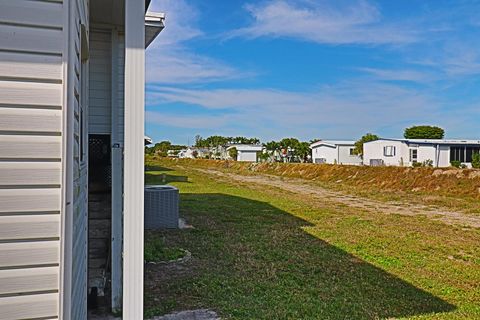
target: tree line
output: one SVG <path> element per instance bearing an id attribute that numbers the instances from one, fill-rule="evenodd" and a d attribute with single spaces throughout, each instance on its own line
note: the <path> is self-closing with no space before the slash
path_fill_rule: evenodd
<path id="1" fill-rule="evenodd" d="M 162 141 L 158 143 L 156 143 L 150 147 L 146 146 L 145 149 L 145 153 L 148 154 L 154 154 L 165 157 L 169 155 L 168 152 L 172 150 L 174 154 L 178 154 L 179 151 L 188 147 L 184 145 L 177 145 L 173 144 L 169 141 Z"/>
<path id="2" fill-rule="evenodd" d="M 261 160 L 273 159 L 271 160 L 285 160 L 289 162 L 306 162 L 310 160 L 311 151 L 309 146 L 321 139 L 315 139 L 308 141 L 301 141 L 296 138 L 291 137 L 289 138 L 284 138 L 278 141 L 273 140 L 262 144 L 265 147 L 265 152 L 258 153 Z M 235 137 L 214 135 L 205 138 L 196 134 L 194 146 L 198 148 L 215 148 L 238 144 L 248 144 L 259 145 L 263 143 L 257 138 L 251 138 L 240 136 Z M 443 139 L 445 134 L 444 129 L 436 126 L 421 125 L 409 127 L 404 130 L 404 138 L 409 139 Z M 188 147 L 184 145 L 175 145 L 168 141 L 162 141 L 151 147 L 146 147 L 146 154 L 156 154 L 162 156 L 167 156 L 169 151 L 175 153 Z M 370 141 L 374 141 L 381 138 L 377 135 L 372 133 L 367 133 L 355 142 L 354 153 L 358 155 L 362 156 L 363 152 L 363 144 Z"/>
<path id="3" fill-rule="evenodd" d="M 206 138 L 201 137 L 200 135 L 195 135 L 195 147 L 204 147 L 202 148 L 213 147 L 224 146 L 234 144 L 252 144 L 256 145 L 260 144 L 260 139 L 256 138 L 238 137 L 228 137 L 217 135 L 210 136 Z"/>

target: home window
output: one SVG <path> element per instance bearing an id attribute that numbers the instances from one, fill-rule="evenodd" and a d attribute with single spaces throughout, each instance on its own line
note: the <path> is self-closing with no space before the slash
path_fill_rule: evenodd
<path id="1" fill-rule="evenodd" d="M 466 162 L 466 152 L 465 147 L 450 147 L 450 161 L 455 161 Z"/>
<path id="2" fill-rule="evenodd" d="M 354 148 L 350 148 L 349 150 L 349 154 L 350 156 L 354 156 L 355 155 L 354 152 Z"/>
<path id="3" fill-rule="evenodd" d="M 415 163 L 418 161 L 418 150 L 416 149 L 410 149 L 410 162 Z"/>
<path id="4" fill-rule="evenodd" d="M 479 153 L 480 153 L 480 148 L 476 147 L 466 147 L 466 153 L 465 158 L 466 156 L 465 162 L 472 162 L 472 158 L 474 154 Z"/>
<path id="5" fill-rule="evenodd" d="M 388 157 L 392 157 L 396 155 L 396 147 L 394 146 L 385 146 L 383 152 L 384 150 L 384 156 Z"/>

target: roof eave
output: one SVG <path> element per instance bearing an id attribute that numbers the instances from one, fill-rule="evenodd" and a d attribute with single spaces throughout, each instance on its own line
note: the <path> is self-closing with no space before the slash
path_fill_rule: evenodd
<path id="1" fill-rule="evenodd" d="M 145 49 L 153 42 L 160 32 L 164 29 L 165 25 L 164 23 L 165 19 L 165 13 L 160 13 L 148 11 L 145 16 Z"/>

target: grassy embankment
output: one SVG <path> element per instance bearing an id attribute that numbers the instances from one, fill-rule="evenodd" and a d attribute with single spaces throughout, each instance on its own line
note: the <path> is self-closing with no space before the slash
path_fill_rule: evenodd
<path id="1" fill-rule="evenodd" d="M 148 267 L 146 274 L 146 309 L 148 315 L 192 308 L 212 308 L 228 319 L 374 319 L 397 318 L 420 319 L 480 319 L 480 234 L 478 229 L 447 225 L 421 216 L 388 215 L 324 203 L 306 195 L 285 193 L 276 188 L 233 182 L 193 170 L 193 166 L 205 168 L 212 167 L 251 175 L 254 170 L 267 174 L 282 174 L 285 178 L 306 177 L 323 186 L 339 188 L 338 180 L 349 181 L 340 188 L 360 193 L 377 192 L 376 198 L 389 198 L 394 196 L 382 190 L 397 190 L 405 195 L 423 197 L 430 195 L 453 198 L 452 190 L 464 207 L 478 198 L 478 177 L 460 178 L 459 173 L 436 174 L 434 169 L 369 168 L 299 165 L 259 165 L 252 167 L 247 164 L 195 161 L 148 160 L 147 183 L 160 183 L 164 179 L 181 189 L 181 213 L 195 229 L 160 232 L 169 246 L 183 248 L 192 252 L 192 259 L 180 268 Z M 465 177 L 476 171 L 462 172 Z"/>
<path id="2" fill-rule="evenodd" d="M 247 175 L 253 175 L 258 173 L 279 176 L 286 179 L 293 178 L 304 179 L 308 182 L 336 190 L 345 191 L 349 193 L 371 198 L 383 200 L 401 201 L 406 199 L 410 202 L 457 209 L 467 212 L 480 215 L 480 170 L 447 168 L 373 167 L 343 166 L 335 165 L 297 164 L 269 163 L 258 163 L 224 162 L 226 161 L 179 159 L 175 160 L 158 158 L 157 161 L 166 161 L 181 166 L 219 170 Z"/>

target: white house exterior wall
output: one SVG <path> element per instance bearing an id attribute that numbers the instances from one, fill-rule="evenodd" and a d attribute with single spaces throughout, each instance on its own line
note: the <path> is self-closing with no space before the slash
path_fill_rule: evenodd
<path id="1" fill-rule="evenodd" d="M 434 166 L 436 163 L 436 155 L 437 151 L 436 149 L 437 145 L 419 145 L 418 148 L 418 157 L 417 162 L 422 163 L 423 163 L 430 160 Z M 407 164 L 412 165 L 411 161 Z"/>
<path id="2" fill-rule="evenodd" d="M 450 147 L 445 145 L 440 145 L 439 147 L 438 166 L 439 167 L 446 167 L 450 166 Z"/>
<path id="3" fill-rule="evenodd" d="M 89 103 L 89 133 L 94 134 L 111 134 L 111 130 L 112 120 L 111 122 L 112 98 L 111 93 L 112 81 L 111 77 L 112 73 L 112 49 L 111 30 L 92 29 L 90 36 L 90 80 L 89 92 L 90 98 Z"/>
<path id="4" fill-rule="evenodd" d="M 434 167 L 446 167 L 450 166 L 450 145 L 446 144 L 426 143 L 411 141 L 410 142 L 395 140 L 380 140 L 376 141 L 370 142 L 364 144 L 364 164 L 369 165 L 371 159 L 382 159 L 385 165 L 398 166 L 402 165 L 411 167 L 412 163 L 410 160 L 410 149 L 417 149 L 417 162 L 422 163 L 431 160 Z M 396 146 L 396 156 L 392 157 L 386 157 L 383 152 L 385 146 Z"/>
<path id="5" fill-rule="evenodd" d="M 312 149 L 312 158 L 314 163 L 317 163 L 316 159 L 325 159 L 326 163 L 330 164 L 334 164 L 337 158 L 337 149 L 334 147 L 323 145 L 322 145 Z"/>
<path id="6" fill-rule="evenodd" d="M 341 164 L 354 165 L 359 165 L 362 163 L 362 159 L 359 156 L 355 155 L 351 155 L 350 152 L 351 149 L 355 147 L 347 145 L 339 145 L 337 146 L 338 150 L 338 158 L 337 163 Z"/>
<path id="7" fill-rule="evenodd" d="M 406 143 L 401 141 L 381 140 L 365 143 L 363 147 L 363 163 L 366 165 L 370 165 L 370 160 L 375 159 L 379 159 L 383 160 L 384 164 L 388 166 L 399 166 L 403 164 L 405 166 L 409 165 L 409 149 Z M 384 156 L 384 147 L 393 145 L 396 149 L 395 156 Z"/>
<path id="8" fill-rule="evenodd" d="M 56 318 L 60 317 L 62 225 L 65 215 L 62 204 L 64 187 L 62 168 L 66 163 L 63 154 L 64 114 L 66 107 L 63 84 L 66 80 L 64 61 L 67 56 L 64 41 L 67 31 L 68 4 L 57 1 L 37 1 L 15 0 L 16 1 L 0 1 L 0 193 L 0 319 L 15 319 Z"/>
<path id="9" fill-rule="evenodd" d="M 257 152 L 255 151 L 238 151 L 237 161 L 250 162 L 256 162 L 257 160 Z"/>
<path id="10" fill-rule="evenodd" d="M 71 210 L 67 202 L 65 225 L 64 258 L 63 264 L 65 281 L 63 291 L 63 318 L 68 319 L 85 319 L 87 315 L 87 246 L 88 238 L 87 234 L 88 220 L 88 133 L 88 88 L 89 84 L 88 77 L 88 60 L 82 62 L 82 54 L 85 54 L 88 43 L 82 43 L 89 40 L 89 4 L 87 0 L 76 0 L 64 2 L 69 4 L 69 28 L 70 40 L 66 44 L 68 48 L 68 60 L 67 101 L 68 105 L 66 112 L 67 126 L 66 141 L 67 159 L 65 172 L 71 176 L 67 176 L 67 200 L 71 196 Z M 82 31 L 82 24 L 86 30 Z"/>

